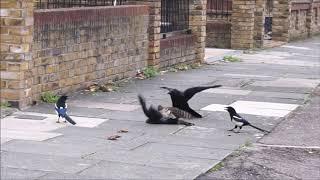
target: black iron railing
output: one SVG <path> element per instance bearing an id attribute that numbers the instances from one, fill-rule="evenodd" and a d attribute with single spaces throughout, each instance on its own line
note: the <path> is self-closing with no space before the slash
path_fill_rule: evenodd
<path id="1" fill-rule="evenodd" d="M 218 17 L 223 18 L 229 18 L 227 17 L 231 16 L 232 10 L 232 0 L 207 0 L 207 14 L 211 15 L 215 15 L 218 19 Z"/>
<path id="2" fill-rule="evenodd" d="M 160 25 L 161 29 L 161 33 L 167 33 L 169 32 L 186 30 L 189 28 L 189 0 L 161 0 L 161 23 Z"/>
<path id="3" fill-rule="evenodd" d="M 101 6 L 109 6 L 122 5 L 128 0 L 35 0 L 35 7 L 38 9 L 45 9 L 62 8 L 81 7 Z"/>

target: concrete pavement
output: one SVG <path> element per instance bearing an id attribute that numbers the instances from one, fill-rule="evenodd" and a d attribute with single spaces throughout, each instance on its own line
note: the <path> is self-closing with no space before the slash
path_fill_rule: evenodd
<path id="1" fill-rule="evenodd" d="M 251 144 L 233 153 L 226 158 L 217 166 L 210 171 L 196 179 L 199 180 L 212 179 L 297 179 L 307 179 L 313 180 L 320 179 L 320 124 L 319 120 L 320 110 L 320 85 L 313 93 L 311 99 L 307 101 L 306 105 L 300 107 L 283 120 L 271 133 L 261 139 L 257 143 Z"/>
<path id="2" fill-rule="evenodd" d="M 69 103 L 70 114 L 75 121 L 79 122 L 77 126 L 66 124 L 55 124 L 54 107 L 48 104 L 41 104 L 33 107 L 23 112 L 17 112 L 1 120 L 1 178 L 6 179 L 20 178 L 31 179 L 123 179 L 127 178 L 142 179 L 193 179 L 204 173 L 244 144 L 256 143 L 261 139 L 270 142 L 274 142 L 273 134 L 265 135 L 249 127 L 243 128 L 239 134 L 226 131 L 232 127 L 228 114 L 220 109 L 227 104 L 237 107 L 243 116 L 255 125 L 268 130 L 273 130 L 286 117 L 297 108 L 305 103 L 313 89 L 320 83 L 320 55 L 318 51 L 320 47 L 320 36 L 310 39 L 289 44 L 276 48 L 258 51 L 248 54 L 235 54 L 243 60 L 239 62 L 220 62 L 214 61 L 214 65 L 205 65 L 198 69 L 174 73 L 166 73 L 151 79 L 131 81 L 120 87 L 118 91 L 106 93 L 102 92 L 93 93 L 84 91 L 72 94 Z M 177 125 L 152 125 L 144 123 L 146 119 L 137 100 L 137 92 L 145 96 L 148 105 L 153 104 L 171 105 L 170 98 L 160 86 L 165 86 L 177 88 L 182 90 L 192 86 L 222 84 L 223 88 L 206 91 L 198 94 L 190 100 L 190 105 L 206 117 L 192 120 L 197 126 L 188 127 Z M 122 136 L 116 141 L 108 141 L 107 137 L 116 134 Z M 127 129 L 128 133 L 117 133 L 122 129 Z M 310 145 L 318 146 L 317 142 L 310 141 Z"/>

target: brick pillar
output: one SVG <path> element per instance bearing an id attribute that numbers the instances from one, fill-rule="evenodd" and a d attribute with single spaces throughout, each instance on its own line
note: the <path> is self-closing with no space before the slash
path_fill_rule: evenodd
<path id="1" fill-rule="evenodd" d="M 233 0 L 232 11 L 231 21 L 232 25 L 231 30 L 231 48 L 236 49 L 246 49 L 253 48 L 254 46 L 254 23 L 255 17 L 254 19 L 255 7 L 255 0 Z"/>
<path id="2" fill-rule="evenodd" d="M 161 0 L 128 0 L 127 4 L 131 4 L 138 5 L 136 4 L 144 5 L 148 5 L 149 7 L 149 24 L 148 28 L 149 36 L 149 53 L 147 61 L 147 65 L 150 66 L 154 66 L 152 67 L 159 68 L 160 66 L 160 31 L 161 11 Z"/>
<path id="3" fill-rule="evenodd" d="M 31 85 L 29 69 L 31 68 L 32 50 L 31 46 L 33 39 L 33 0 L 1 0 L 1 11 L 0 15 L 1 21 L 1 54 L 0 58 L 1 62 L 1 102 L 9 102 L 12 106 L 22 108 L 26 107 L 27 105 L 31 103 Z"/>
<path id="4" fill-rule="evenodd" d="M 273 16 L 272 23 L 272 39 L 277 41 L 281 41 L 288 42 L 289 40 L 289 34 L 290 18 L 291 0 L 274 0 Z"/>
<path id="5" fill-rule="evenodd" d="M 313 12 L 314 14 L 314 5 L 313 1 L 315 0 L 310 0 L 310 4 L 309 8 L 307 12 L 307 16 L 306 25 L 308 32 L 308 37 L 312 36 L 313 27 L 312 27 L 314 23 L 313 20 L 314 22 Z"/>
<path id="6" fill-rule="evenodd" d="M 204 60 L 205 52 L 206 24 L 206 10 L 207 0 L 194 0 L 190 1 L 190 7 L 189 26 L 190 28 L 195 36 L 195 41 L 196 39 L 195 45 L 196 49 L 195 50 L 196 54 L 196 58 L 194 62 L 203 62 Z"/>
<path id="7" fill-rule="evenodd" d="M 254 15 L 254 47 L 259 48 L 263 47 L 264 35 L 264 30 L 265 16 L 264 12 L 266 4 L 265 0 L 256 0 L 256 5 Z"/>

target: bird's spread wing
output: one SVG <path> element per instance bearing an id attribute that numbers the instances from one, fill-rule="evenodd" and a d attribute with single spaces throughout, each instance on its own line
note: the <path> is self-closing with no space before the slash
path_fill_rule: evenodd
<path id="1" fill-rule="evenodd" d="M 202 86 L 197 87 L 193 87 L 185 90 L 184 93 L 183 93 L 186 100 L 187 101 L 191 99 L 195 94 L 207 89 L 212 88 L 221 87 L 221 85 L 216 85 L 214 86 L 206 86 L 200 87 Z"/>
<path id="2" fill-rule="evenodd" d="M 169 91 L 175 90 L 174 89 L 166 87 L 162 87 L 160 88 L 165 89 Z"/>

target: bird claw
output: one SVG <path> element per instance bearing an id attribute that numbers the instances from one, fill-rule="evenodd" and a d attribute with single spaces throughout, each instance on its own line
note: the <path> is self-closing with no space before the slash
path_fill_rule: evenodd
<path id="1" fill-rule="evenodd" d="M 56 123 L 60 123 L 60 121 L 56 121 Z"/>
<path id="2" fill-rule="evenodd" d="M 65 123 L 67 123 L 67 121 L 62 121 Z"/>

